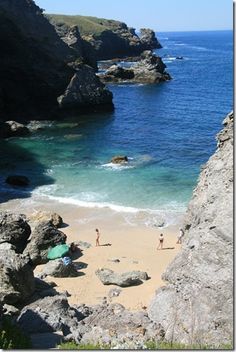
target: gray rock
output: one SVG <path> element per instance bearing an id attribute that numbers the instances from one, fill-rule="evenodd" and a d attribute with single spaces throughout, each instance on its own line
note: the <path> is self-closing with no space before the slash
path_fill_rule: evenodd
<path id="1" fill-rule="evenodd" d="M 70 26 L 66 24 L 56 20 L 56 19 L 49 15 L 48 18 L 56 30 L 61 39 L 73 50 L 77 59 L 75 60 L 89 65 L 95 69 L 97 70 L 97 66 L 96 53 L 92 45 L 81 37 L 79 30 L 77 26 Z"/>
<path id="2" fill-rule="evenodd" d="M 79 273 L 73 263 L 66 265 L 63 263 L 62 259 L 57 259 L 50 261 L 44 266 L 43 270 L 40 275 L 41 278 L 43 278 L 47 276 L 59 277 L 63 278 L 64 277 L 75 277 L 79 276 Z"/>
<path id="3" fill-rule="evenodd" d="M 68 335 L 78 328 L 78 323 L 84 316 L 75 309 L 69 306 L 68 302 L 66 297 L 61 295 L 57 295 L 52 297 L 46 297 L 30 304 L 30 305 L 24 307 L 21 312 L 17 320 L 20 327 L 27 333 L 43 333 L 61 331 L 64 336 Z"/>
<path id="4" fill-rule="evenodd" d="M 34 265 L 44 264 L 48 261 L 47 256 L 49 249 L 59 244 L 64 244 L 67 238 L 65 234 L 57 229 L 53 225 L 46 223 L 40 223 L 34 230 L 31 236 L 30 242 L 29 243 L 24 251 L 25 254 L 29 254 L 30 258 L 31 258 Z"/>
<path id="5" fill-rule="evenodd" d="M 101 80 L 105 82 L 118 82 L 127 81 L 135 83 L 158 83 L 166 81 L 171 79 L 171 77 L 165 70 L 166 66 L 163 62 L 161 58 L 157 56 L 150 51 L 144 51 L 141 56 L 137 63 L 132 66 L 128 69 L 129 68 L 123 68 L 116 65 L 112 65 L 104 74 L 100 74 Z"/>
<path id="6" fill-rule="evenodd" d="M 24 215 L 20 215 L 4 212 L 0 212 L 0 244 L 4 245 L 6 249 L 7 243 L 14 246 L 15 250 L 19 253 L 23 251 L 26 246 L 27 242 L 28 239 L 31 233 L 31 231 L 30 227 L 26 221 Z"/>
<path id="7" fill-rule="evenodd" d="M 110 269 L 102 268 L 103 269 L 99 269 L 95 272 L 98 277 L 104 285 L 112 285 L 110 284 L 116 285 L 122 287 L 126 287 L 131 286 L 138 285 L 142 283 L 142 280 L 147 280 L 148 276 L 146 272 L 136 271 L 129 272 L 123 273 L 116 273 Z"/>
<path id="8" fill-rule="evenodd" d="M 154 321 L 163 325 L 166 339 L 170 341 L 176 341 L 188 344 L 206 344 L 218 347 L 233 341 L 233 211 L 233 116 L 231 112 L 224 121 L 224 128 L 218 135 L 218 148 L 202 170 L 187 211 L 184 222 L 185 234 L 181 251 L 163 274 L 163 279 L 167 283 L 165 287 L 159 289 L 149 308 L 149 317 Z"/>
<path id="9" fill-rule="evenodd" d="M 112 108 L 112 94 L 104 85 L 99 79 L 96 75 L 94 69 L 87 65 L 79 65 L 74 76 L 72 78 L 64 94 L 59 97 L 58 101 L 60 108 L 71 108 L 73 109 L 96 106 L 100 106 L 105 108 L 108 107 Z"/>
<path id="10" fill-rule="evenodd" d="M 157 56 L 150 51 L 145 51 L 141 56 L 142 60 L 137 63 L 137 64 L 133 66 L 134 77 L 134 81 L 136 82 L 147 83 L 159 83 L 161 82 L 170 80 L 171 78 L 169 74 L 165 72 L 166 65 L 163 63 L 162 59 L 158 56 Z"/>
<path id="11" fill-rule="evenodd" d="M 111 161 L 109 162 L 116 164 L 121 164 L 126 163 L 128 162 L 128 158 L 127 156 L 120 155 L 112 157 Z"/>
<path id="12" fill-rule="evenodd" d="M 116 288 L 112 288 L 114 289 L 109 290 L 108 295 L 109 298 L 116 297 L 118 297 L 122 291 L 123 290 Z"/>
<path id="13" fill-rule="evenodd" d="M 55 30 L 42 13 L 42 11 L 33 1 L 23 0 L 1 0 L 0 5 L 0 41 L 5 43 L 5 51 L 0 60 L 0 75 L 2 78 L 0 84 L 0 112 L 5 118 L 15 116 L 19 117 L 32 118 L 33 114 L 39 116 L 42 111 L 46 114 L 49 110 L 56 107 L 56 98 L 65 88 L 73 74 L 73 70 L 67 66 L 68 58 L 73 56 L 72 50 L 59 38 Z"/>
<path id="14" fill-rule="evenodd" d="M 18 186 L 22 187 L 29 186 L 30 181 L 29 181 L 28 177 L 27 177 L 23 175 L 10 175 L 6 178 L 5 182 L 9 184 L 14 186 Z"/>
<path id="15" fill-rule="evenodd" d="M 140 29 L 140 37 L 141 43 L 144 45 L 145 49 L 143 50 L 149 50 L 163 48 L 157 39 L 154 31 L 150 29 L 145 28 L 141 28 L 143 29 Z"/>
<path id="16" fill-rule="evenodd" d="M 14 306 L 6 304 L 4 304 L 3 307 L 4 316 L 8 316 L 13 317 L 18 315 L 20 311 L 19 310 L 19 309 Z"/>
<path id="17" fill-rule="evenodd" d="M 138 345 L 144 347 L 145 341 L 155 339 L 159 340 L 163 338 L 162 331 L 162 327 L 150 321 L 146 312 L 131 312 L 127 310 L 121 304 L 115 303 L 109 304 L 94 306 L 89 315 L 82 320 L 78 325 L 78 329 L 73 333 L 73 339 L 79 343 L 89 343 L 110 345 L 110 347 L 116 349 L 118 345 L 121 349 L 127 346 L 137 347 Z"/>
<path id="18" fill-rule="evenodd" d="M 62 218 L 59 214 L 51 212 L 45 211 L 37 211 L 30 216 L 29 220 L 34 222 L 37 223 L 42 222 L 51 224 L 54 226 L 58 228 L 62 227 L 63 223 L 63 219 Z"/>
<path id="19" fill-rule="evenodd" d="M 35 284 L 34 280 L 33 269 L 30 263 L 29 259 L 20 254 L 16 254 L 13 250 L 8 250 L 7 255 L 5 251 L 0 251 L 0 300 L 6 304 L 13 305 L 25 302 L 33 293 L 35 289 Z"/>
<path id="20" fill-rule="evenodd" d="M 6 121 L 5 124 L 10 127 L 6 129 L 8 129 L 8 135 L 7 133 L 6 137 L 16 137 L 25 136 L 29 134 L 29 129 L 24 125 L 15 121 Z"/>

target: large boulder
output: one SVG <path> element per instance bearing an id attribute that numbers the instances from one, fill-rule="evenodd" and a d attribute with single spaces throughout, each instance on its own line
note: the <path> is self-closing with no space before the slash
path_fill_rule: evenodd
<path id="1" fill-rule="evenodd" d="M 134 72 L 130 69 L 125 69 L 122 67 L 115 64 L 107 69 L 103 78 L 107 81 L 117 81 L 117 82 L 121 80 L 129 80 L 134 78 Z"/>
<path id="2" fill-rule="evenodd" d="M 147 83 L 159 83 L 161 82 L 170 80 L 171 78 L 169 74 L 165 72 L 166 65 L 163 63 L 162 59 L 158 56 L 157 56 L 150 51 L 145 51 L 141 56 L 141 60 L 137 64 L 132 67 L 134 74 L 134 79 L 136 82 Z"/>
<path id="3" fill-rule="evenodd" d="M 50 224 L 58 228 L 59 228 L 63 225 L 63 221 L 62 217 L 58 214 L 54 212 L 42 211 L 37 211 L 30 215 L 29 220 L 33 222 L 34 223 L 41 223 L 41 222 Z"/>
<path id="4" fill-rule="evenodd" d="M 111 108 L 113 107 L 112 100 L 112 94 L 104 85 L 95 74 L 94 69 L 87 65 L 78 65 L 76 74 L 72 78 L 64 94 L 59 97 L 58 101 L 60 108 L 64 108 L 79 109 L 86 107 L 92 107 Z"/>
<path id="5" fill-rule="evenodd" d="M 41 223 L 36 227 L 32 233 L 30 241 L 26 248 L 24 252 L 30 255 L 30 257 L 35 265 L 44 264 L 48 261 L 47 257 L 48 251 L 50 248 L 60 244 L 65 244 L 67 236 L 62 232 L 55 228 L 52 224 L 46 223 Z"/>
<path id="6" fill-rule="evenodd" d="M 135 83 L 158 83 L 170 80 L 171 76 L 165 71 L 166 66 L 163 62 L 161 58 L 152 53 L 152 51 L 148 50 L 142 53 L 139 60 L 129 68 L 125 68 L 115 65 L 113 65 L 109 68 L 104 73 L 98 74 L 103 82 L 118 82 L 127 81 Z"/>
<path id="7" fill-rule="evenodd" d="M 5 251 L 0 248 L 0 301 L 10 305 L 13 305 L 23 303 L 33 294 L 35 287 L 33 269 L 31 265 L 30 259 L 20 254 L 17 254 L 12 250 Z"/>
<path id="8" fill-rule="evenodd" d="M 15 250 L 20 253 L 23 252 L 24 248 L 26 247 L 27 241 L 31 233 L 31 231 L 30 227 L 26 221 L 25 217 L 24 215 L 20 215 L 4 212 L 0 212 L 0 244 L 8 243 L 14 246 Z"/>
<path id="9" fill-rule="evenodd" d="M 79 320 L 83 319 L 84 316 L 75 309 L 69 306 L 68 302 L 66 297 L 62 295 L 56 295 L 52 297 L 46 297 L 42 299 L 36 301 L 24 307 L 21 312 L 17 320 L 20 327 L 27 333 L 37 333 L 52 332 L 61 331 L 65 336 L 72 333 L 72 331 L 76 330 L 78 325 Z"/>
<path id="10" fill-rule="evenodd" d="M 160 326 L 152 322 L 148 317 L 146 312 L 142 311 L 131 312 L 131 311 L 125 309 L 125 307 L 117 303 L 108 304 L 104 303 L 93 307 L 89 311 L 89 313 L 83 320 L 79 322 L 77 330 L 73 333 L 73 339 L 79 343 L 85 344 L 90 343 L 110 346 L 113 349 L 145 349 L 145 341 L 156 340 L 161 340 L 163 337 L 163 330 Z M 85 308 L 81 310 L 84 312 Z"/>
<path id="11" fill-rule="evenodd" d="M 111 162 L 111 163 L 118 164 L 123 164 L 128 162 L 128 157 L 126 156 L 119 155 L 117 156 L 112 157 Z"/>
<path id="12" fill-rule="evenodd" d="M 8 121 L 4 122 L 0 122 L 0 137 L 3 138 L 15 137 L 24 136 L 28 135 L 30 131 L 29 130 L 26 126 L 22 124 L 15 121 Z M 1 105 L 0 103 L 0 107 L 1 109 Z"/>
<path id="13" fill-rule="evenodd" d="M 68 263 L 70 264 L 65 265 L 62 259 L 60 258 L 48 262 L 44 267 L 42 272 L 40 273 L 40 277 L 43 278 L 47 276 L 59 277 L 63 278 L 68 277 L 75 277 L 79 276 L 79 273 L 73 263 Z"/>
<path id="14" fill-rule="evenodd" d="M 143 45 L 143 49 L 145 50 L 149 50 L 162 48 L 161 44 L 160 43 L 157 39 L 154 31 L 150 29 L 146 28 L 142 28 L 141 30 L 140 28 L 140 38 L 141 42 Z"/>
<path id="15" fill-rule="evenodd" d="M 116 285 L 122 287 L 126 287 L 138 285 L 142 284 L 143 280 L 148 280 L 148 276 L 146 272 L 136 271 L 121 273 L 116 273 L 110 269 L 102 268 L 103 269 L 99 269 L 95 272 L 98 277 L 104 285 Z"/>
<path id="16" fill-rule="evenodd" d="M 224 121 L 224 128 L 218 135 L 218 148 L 202 169 L 197 186 L 190 201 L 184 223 L 185 233 L 182 249 L 164 273 L 163 278 L 167 285 L 159 289 L 149 308 L 149 317 L 154 321 L 163 325 L 167 340 L 181 342 L 187 344 L 200 344 L 211 345 L 217 348 L 225 344 L 231 344 L 233 340 L 233 115 L 231 112 Z"/>
<path id="17" fill-rule="evenodd" d="M 15 121 L 6 121 L 5 123 L 8 127 L 9 125 L 9 132 L 7 137 L 14 137 L 25 136 L 29 134 L 30 132 L 28 128 L 24 125 Z"/>
<path id="18" fill-rule="evenodd" d="M 28 186 L 30 182 L 28 178 L 29 177 L 27 177 L 23 175 L 10 175 L 6 178 L 5 182 L 11 185 L 15 186 L 24 187 Z"/>

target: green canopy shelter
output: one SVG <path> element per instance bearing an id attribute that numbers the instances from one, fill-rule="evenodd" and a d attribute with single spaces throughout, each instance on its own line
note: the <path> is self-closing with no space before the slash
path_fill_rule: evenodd
<path id="1" fill-rule="evenodd" d="M 64 256 L 69 252 L 69 246 L 65 244 L 60 244 L 62 245 L 58 245 L 50 249 L 47 255 L 47 258 L 51 260 L 63 257 Z"/>

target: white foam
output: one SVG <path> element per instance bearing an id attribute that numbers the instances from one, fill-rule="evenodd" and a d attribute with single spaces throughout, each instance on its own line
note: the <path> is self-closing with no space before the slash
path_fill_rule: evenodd
<path id="1" fill-rule="evenodd" d="M 122 170 L 134 168 L 134 165 L 129 165 L 128 163 L 126 164 L 117 164 L 111 163 L 108 163 L 101 165 L 101 167 L 106 168 L 117 171 L 121 171 Z"/>

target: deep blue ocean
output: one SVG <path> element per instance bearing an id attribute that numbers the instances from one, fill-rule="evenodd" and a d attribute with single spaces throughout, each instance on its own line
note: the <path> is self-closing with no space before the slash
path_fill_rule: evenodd
<path id="1" fill-rule="evenodd" d="M 155 52 L 163 58 L 172 79 L 168 82 L 154 85 L 128 84 L 110 84 L 109 89 L 113 92 L 115 108 L 114 112 L 69 117 L 63 121 L 50 123 L 49 127 L 26 138 L 13 138 L 1 143 L 1 148 L 5 151 L 1 160 L 1 170 L 2 200 L 13 198 L 18 194 L 21 198 L 32 196 L 57 199 L 63 202 L 92 207 L 110 207 L 118 211 L 135 212 L 140 209 L 155 213 L 160 212 L 166 215 L 169 220 L 174 218 L 176 214 L 185 210 L 197 181 L 201 167 L 216 149 L 215 135 L 222 127 L 222 120 L 233 107 L 233 31 L 210 31 L 208 32 L 194 32 L 156 33 L 163 47 Z M 31 194 L 22 193 L 5 186 L 3 180 L 10 173 L 26 174 L 31 180 Z M 110 164 L 110 159 L 115 155 L 127 155 L 131 162 L 126 166 L 121 167 Z M 177 56 L 182 56 L 183 60 L 176 60 Z"/>

